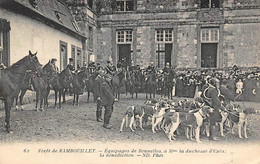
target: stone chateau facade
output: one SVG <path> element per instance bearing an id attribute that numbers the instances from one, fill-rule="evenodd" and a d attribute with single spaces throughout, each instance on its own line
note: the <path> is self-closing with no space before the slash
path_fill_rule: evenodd
<path id="1" fill-rule="evenodd" d="M 197 68 L 218 68 L 220 69 L 237 65 L 240 67 L 260 67 L 260 0 L 69 0 L 63 1 L 59 1 L 67 6 L 77 23 L 79 27 L 81 34 L 87 38 L 82 47 L 82 51 L 84 56 L 84 61 L 90 62 L 92 61 L 104 63 L 108 60 L 112 61 L 116 66 L 119 60 L 125 59 L 128 64 L 133 60 L 135 65 L 139 65 L 146 68 L 150 62 L 154 62 L 158 68 L 163 68 L 168 61 L 174 67 L 181 69 L 186 68 L 192 69 Z"/>

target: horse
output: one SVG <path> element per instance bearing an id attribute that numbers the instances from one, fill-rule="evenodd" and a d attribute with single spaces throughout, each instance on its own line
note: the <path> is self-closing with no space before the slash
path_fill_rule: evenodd
<path id="1" fill-rule="evenodd" d="M 111 82 L 111 83 L 113 87 L 115 93 L 115 97 L 119 99 L 120 99 L 120 88 L 125 84 L 125 80 L 122 80 L 126 77 L 124 77 L 125 75 L 125 71 L 123 70 L 118 72 L 112 77 Z"/>
<path id="2" fill-rule="evenodd" d="M 45 97 L 47 93 L 48 83 L 48 76 L 44 74 L 34 74 L 31 81 L 34 91 L 35 89 L 36 95 L 36 104 L 35 108 L 37 112 L 38 110 L 38 104 L 40 101 L 40 110 L 43 111 L 44 111 L 43 102 Z"/>
<path id="3" fill-rule="evenodd" d="M 94 86 L 94 81 L 98 74 L 97 72 L 93 72 L 93 73 L 88 75 L 85 83 L 86 90 L 88 94 L 87 99 L 87 103 L 89 103 L 90 92 L 94 93 L 93 92 Z M 94 102 L 96 100 L 95 96 L 94 98 Z"/>
<path id="4" fill-rule="evenodd" d="M 40 70 L 41 66 L 36 55 L 37 55 L 37 52 L 33 54 L 30 50 L 29 54 L 8 68 L 0 71 L 0 99 L 4 100 L 5 110 L 5 127 L 7 132 L 9 133 L 10 131 L 10 115 L 11 107 L 15 98 L 18 96 L 20 89 L 21 81 L 25 75 L 26 71 L 31 70 L 36 72 Z"/>
<path id="5" fill-rule="evenodd" d="M 148 92 L 150 95 L 150 100 L 152 97 L 151 95 L 153 94 L 153 98 L 155 98 L 156 88 L 156 84 L 157 86 L 156 81 L 156 74 L 157 73 L 153 72 L 147 77 L 147 79 L 145 83 L 146 95 L 146 99 L 148 99 Z"/>
<path id="6" fill-rule="evenodd" d="M 21 86 L 20 84 L 20 89 L 18 94 L 16 98 L 16 110 L 20 109 L 19 108 L 18 103 L 18 97 L 19 99 L 19 103 L 21 111 L 22 110 L 24 110 L 23 103 L 23 98 L 26 92 L 30 87 L 31 85 L 31 81 L 33 74 L 33 72 L 29 70 L 30 71 L 26 71 L 24 78 L 23 76 L 20 82 Z"/>
<path id="7" fill-rule="evenodd" d="M 169 74 L 166 74 L 164 77 L 164 90 L 165 96 L 168 96 L 168 99 L 171 98 L 171 101 L 173 96 L 172 94 L 173 86 L 175 85 L 175 81 L 174 77 L 175 79 L 175 74 L 173 70 L 171 68 Z"/>
<path id="8" fill-rule="evenodd" d="M 67 68 L 63 70 L 60 74 L 52 76 L 49 80 L 48 78 L 48 85 L 46 95 L 44 99 L 45 103 L 45 106 L 48 106 L 48 96 L 50 92 L 50 90 L 54 90 L 55 92 L 55 109 L 57 106 L 57 97 L 59 93 L 59 108 L 61 108 L 61 96 L 63 96 L 63 100 L 64 104 L 66 102 L 65 97 L 66 92 L 70 87 L 71 89 L 71 84 L 73 77 L 71 72 L 69 68 L 67 66 Z"/>
<path id="9" fill-rule="evenodd" d="M 133 98 L 134 92 L 136 95 L 136 100 L 137 98 L 138 92 L 141 88 L 141 84 L 142 86 L 141 81 L 140 72 L 138 71 L 134 71 L 130 77 L 128 79 L 128 84 L 130 93 L 132 96 L 132 100 Z"/>
<path id="10" fill-rule="evenodd" d="M 87 70 L 83 70 L 77 73 L 73 76 L 72 85 L 73 86 L 72 90 L 74 95 L 73 102 L 73 107 L 75 104 L 76 102 L 76 105 L 78 105 L 79 95 L 82 94 L 83 94 L 83 90 L 85 85 L 86 78 L 88 74 Z"/>

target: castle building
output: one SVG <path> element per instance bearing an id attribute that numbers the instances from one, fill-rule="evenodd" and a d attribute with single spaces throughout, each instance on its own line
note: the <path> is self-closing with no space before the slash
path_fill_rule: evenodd
<path id="1" fill-rule="evenodd" d="M 93 61 L 103 63 L 110 59 L 115 65 L 120 61 L 124 59 L 129 66 L 132 60 L 136 64 L 146 68 L 150 62 L 154 62 L 158 68 L 163 68 L 167 62 L 172 66 L 181 69 L 192 68 L 190 69 L 205 68 L 222 68 L 231 67 L 235 65 L 242 67 L 260 67 L 260 1 L 256 0 L 68 0 L 62 1 L 52 0 L 48 1 L 40 0 L 5 0 L 0 5 L 0 29 L 1 33 L 0 50 L 6 57 L 2 57 L 3 59 L 8 58 L 8 52 L 12 63 L 16 57 L 26 50 L 32 48 L 34 44 L 41 54 L 44 61 L 50 57 L 55 56 L 60 59 L 60 63 L 66 63 L 65 61 L 70 56 L 76 58 L 80 65 L 85 61 L 89 62 Z M 60 52 L 63 45 L 67 46 L 65 58 Z M 11 46 L 6 48 L 8 40 Z M 55 41 L 50 39 L 55 37 Z M 36 4 L 37 8 L 33 5 Z"/>
<path id="2" fill-rule="evenodd" d="M 129 64 L 132 59 L 135 64 L 145 67 L 151 62 L 155 62 L 158 68 L 163 68 L 168 61 L 173 66 L 179 68 L 220 68 L 231 67 L 236 64 L 241 67 L 249 67 L 260 66 L 260 1 L 252 0 L 117 0 L 106 2 L 100 0 L 98 4 L 103 4 L 103 6 L 99 6 L 96 11 L 100 15 L 97 19 L 99 27 L 97 38 L 97 60 L 104 61 L 111 58 L 115 64 L 124 57 Z"/>

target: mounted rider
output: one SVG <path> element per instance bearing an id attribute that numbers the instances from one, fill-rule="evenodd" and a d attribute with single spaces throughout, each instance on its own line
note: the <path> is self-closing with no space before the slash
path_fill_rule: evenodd
<path id="1" fill-rule="evenodd" d="M 110 82 L 113 76 L 115 75 L 116 71 L 116 67 L 109 61 L 107 61 L 107 65 L 105 67 L 105 77 L 108 82 Z"/>
<path id="2" fill-rule="evenodd" d="M 148 80 L 148 76 L 152 75 L 150 74 L 155 74 L 156 73 L 156 69 L 154 65 L 154 62 L 151 62 L 150 64 L 145 71 L 145 72 L 147 76 L 145 80 L 146 82 Z"/>
<path id="3" fill-rule="evenodd" d="M 57 66 L 56 65 L 57 59 L 56 58 L 52 58 L 50 62 L 50 66 L 54 69 L 51 69 L 56 71 L 54 72 L 48 72 L 50 75 L 50 73 L 54 73 L 55 75 L 59 74 L 59 70 Z"/>
<path id="4" fill-rule="evenodd" d="M 170 65 L 167 61 L 165 68 L 164 66 L 162 74 L 167 75 L 169 75 L 171 71 Z"/>
<path id="5" fill-rule="evenodd" d="M 73 58 L 69 58 L 69 63 L 66 68 L 67 68 L 73 73 L 75 73 L 74 60 Z"/>
<path id="6" fill-rule="evenodd" d="M 90 62 L 87 68 L 90 74 L 94 73 L 96 71 L 96 67 L 95 62 Z"/>

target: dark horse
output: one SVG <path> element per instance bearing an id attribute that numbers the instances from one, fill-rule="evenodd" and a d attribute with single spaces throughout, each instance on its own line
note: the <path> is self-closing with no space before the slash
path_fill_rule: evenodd
<path id="1" fill-rule="evenodd" d="M 21 81 L 25 75 L 26 71 L 31 70 L 37 72 L 41 67 L 41 66 L 36 55 L 38 53 L 32 54 L 30 50 L 28 55 L 26 56 L 8 68 L 0 71 L 0 98 L 4 101 L 5 107 L 5 116 L 6 114 L 5 121 L 5 127 L 8 133 L 9 131 L 10 133 L 10 115 L 11 107 L 15 98 L 18 96 L 20 89 Z"/>
<path id="2" fill-rule="evenodd" d="M 156 74 L 155 72 L 151 72 L 153 73 L 149 74 L 145 83 L 146 93 L 146 99 L 148 99 L 148 92 L 150 95 L 150 100 L 152 97 L 151 95 L 153 94 L 153 98 L 155 98 L 156 88 L 157 87 L 156 80 Z"/>
<path id="3" fill-rule="evenodd" d="M 35 72 L 29 71 L 30 72 L 26 72 L 26 74 L 21 82 L 21 86 L 20 90 L 21 92 L 19 98 L 20 102 L 21 110 L 23 110 L 23 98 L 25 94 L 28 89 L 36 92 L 36 105 L 35 107 L 37 112 L 38 110 L 38 104 L 40 100 L 40 110 L 44 111 L 43 106 L 43 100 L 46 94 L 47 88 L 47 76 L 39 72 Z M 18 109 L 17 103 L 18 97 L 16 99 L 16 109 Z"/>
<path id="4" fill-rule="evenodd" d="M 141 89 L 141 75 L 140 71 L 136 71 L 138 70 L 135 71 L 129 76 L 128 81 L 128 85 L 131 96 L 132 94 L 132 99 L 135 92 L 136 96 L 136 100 L 137 98 L 138 93 Z"/>
<path id="5" fill-rule="evenodd" d="M 175 78 L 174 80 L 175 76 L 175 73 L 171 68 L 170 71 L 168 74 L 164 75 L 164 90 L 165 96 L 169 96 L 167 97 L 172 99 L 173 95 L 172 94 L 173 87 L 175 84 Z"/>
<path id="6" fill-rule="evenodd" d="M 50 92 L 50 90 L 54 90 L 55 92 L 55 109 L 57 106 L 57 97 L 59 93 L 59 108 L 61 108 L 61 96 L 63 96 L 63 102 L 67 101 L 65 99 L 66 90 L 67 91 L 71 86 L 72 79 L 73 77 L 71 71 L 70 72 L 69 68 L 64 69 L 60 74 L 56 75 L 56 74 L 52 66 L 50 66 L 50 62 L 43 67 L 43 72 L 48 74 L 49 75 L 48 80 L 48 85 L 46 95 L 44 99 L 45 103 L 43 104 L 46 106 L 50 105 L 48 103 L 48 96 Z"/>
<path id="7" fill-rule="evenodd" d="M 89 103 L 90 92 L 94 93 L 93 92 L 94 88 L 94 81 L 98 74 L 97 72 L 93 72 L 93 73 L 88 75 L 85 83 L 86 87 L 86 90 L 88 94 L 87 99 L 87 103 Z M 94 102 L 96 98 L 94 96 Z"/>
<path id="8" fill-rule="evenodd" d="M 33 73 L 30 69 L 28 72 L 27 70 L 25 74 L 22 78 L 20 82 L 20 89 L 16 99 L 16 110 L 20 109 L 19 108 L 18 103 L 18 97 L 19 99 L 19 103 L 21 111 L 22 110 L 24 109 L 23 104 L 23 98 L 27 90 L 30 89 L 32 76 L 33 76 Z"/>
<path id="9" fill-rule="evenodd" d="M 85 85 L 86 79 L 88 74 L 86 69 L 84 70 L 80 71 L 82 72 L 76 73 L 73 77 L 72 84 L 73 88 L 72 88 L 74 96 L 73 100 L 73 104 L 74 106 L 76 102 L 76 105 L 78 105 L 79 95 L 83 94 L 83 90 Z"/>
<path id="10" fill-rule="evenodd" d="M 121 87 L 125 84 L 126 81 L 124 79 L 125 73 L 124 75 L 125 71 L 123 70 L 115 74 L 112 78 L 111 83 L 114 89 L 115 97 L 119 99 L 120 99 L 120 91 Z"/>

